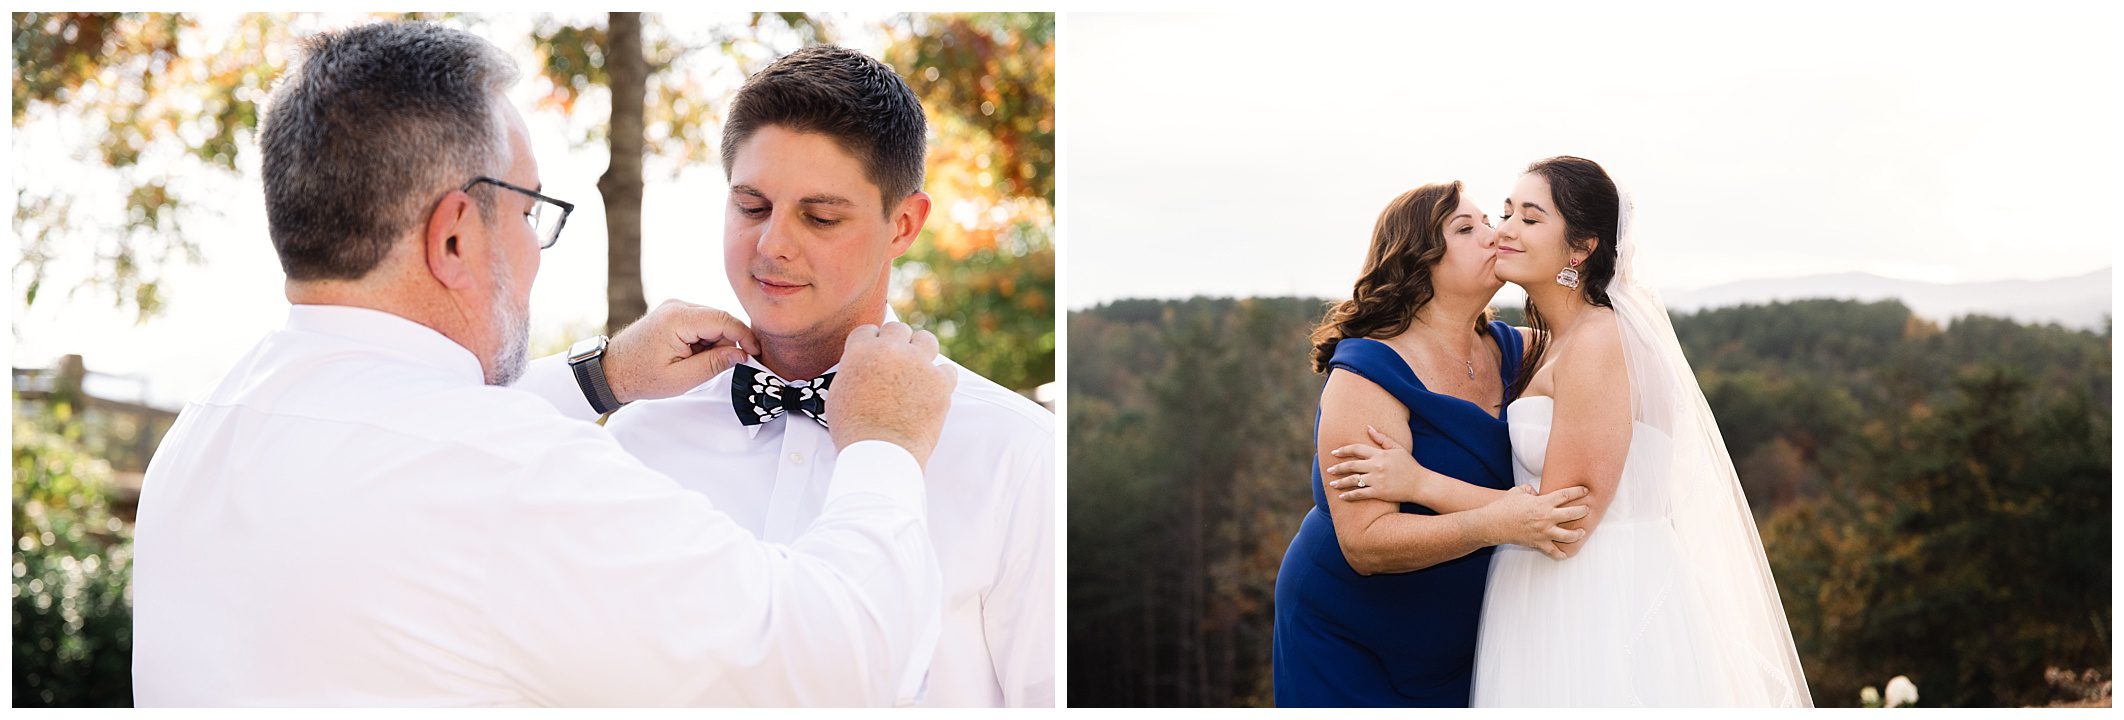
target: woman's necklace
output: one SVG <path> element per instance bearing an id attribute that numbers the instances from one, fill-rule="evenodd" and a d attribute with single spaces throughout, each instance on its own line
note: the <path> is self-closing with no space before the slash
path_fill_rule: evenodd
<path id="1" fill-rule="evenodd" d="M 1476 373 L 1472 361 L 1472 356 L 1465 356 L 1456 358 L 1449 354 L 1448 359 L 1460 359 L 1464 366 L 1466 373 L 1466 377 L 1470 380 L 1476 379 Z"/>
<path id="2" fill-rule="evenodd" d="M 1477 376 L 1470 356 L 1455 357 L 1449 354 L 1447 359 L 1458 359 L 1462 362 L 1465 369 L 1467 379 L 1471 380 L 1475 380 Z M 1444 354 L 1443 347 L 1443 343 L 1430 343 L 1432 346 L 1441 348 L 1441 354 Z"/>
<path id="3" fill-rule="evenodd" d="M 1461 362 L 1469 385 L 1464 389 L 1475 397 L 1482 397 L 1488 393 L 1475 389 L 1480 383 L 1471 355 L 1452 356 L 1446 351 L 1447 343 L 1441 342 L 1425 328 L 1412 328 L 1403 339 L 1404 344 L 1401 350 L 1405 357 L 1421 360 L 1428 368 L 1440 359 Z M 1479 342 L 1469 349 L 1472 354 L 1482 354 L 1486 345 Z M 1489 402 L 1487 406 L 1492 415 L 1496 416 L 1496 410 L 1502 407 L 1502 402 Z M 1432 390 L 1462 397 L 1442 386 Z M 1461 398 L 1480 407 L 1484 405 L 1480 400 Z"/>

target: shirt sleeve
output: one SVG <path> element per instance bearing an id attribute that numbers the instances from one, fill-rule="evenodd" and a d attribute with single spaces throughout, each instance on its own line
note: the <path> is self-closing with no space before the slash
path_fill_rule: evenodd
<path id="1" fill-rule="evenodd" d="M 574 372 L 567 362 L 567 354 L 561 353 L 536 359 L 527 364 L 523 373 L 512 387 L 536 395 L 555 407 L 564 416 L 575 420 L 594 421 L 599 417 L 583 393 L 574 376 Z"/>
<path id="2" fill-rule="evenodd" d="M 850 706 L 904 703 L 923 677 L 940 631 L 942 584 L 927 528 L 922 469 L 903 448 L 883 442 L 856 443 L 840 453 L 821 516 L 788 546 L 761 542 L 711 506 L 705 496 L 685 490 L 622 451 L 600 427 L 582 426 L 538 457 L 526 482 L 491 514 L 493 564 L 485 581 L 499 663 L 512 681 L 539 703 L 577 706 Z"/>
<path id="3" fill-rule="evenodd" d="M 1019 442 L 1003 470 L 1019 480 L 1004 521 L 999 573 L 995 583 L 983 599 L 982 616 L 985 637 L 1007 707 L 1054 707 L 1056 694 L 1054 665 L 1055 649 L 1054 443 L 1050 436 Z"/>

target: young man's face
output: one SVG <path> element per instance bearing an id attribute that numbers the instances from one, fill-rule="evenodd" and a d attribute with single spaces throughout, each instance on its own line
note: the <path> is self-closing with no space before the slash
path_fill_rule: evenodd
<path id="1" fill-rule="evenodd" d="M 907 251 L 927 216 L 929 198 L 918 191 L 886 211 L 878 187 L 869 180 L 860 161 L 827 135 L 796 132 L 770 124 L 739 145 L 730 170 L 731 189 L 725 214 L 725 265 L 728 278 L 756 333 L 773 338 L 840 342 L 856 325 L 881 322 L 891 261 Z"/>

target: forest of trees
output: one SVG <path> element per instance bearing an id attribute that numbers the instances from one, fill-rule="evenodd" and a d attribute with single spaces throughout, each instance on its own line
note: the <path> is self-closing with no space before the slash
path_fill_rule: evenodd
<path id="1" fill-rule="evenodd" d="M 1817 705 L 1856 706 L 1862 689 L 1904 674 L 1916 682 L 1924 705 L 2042 705 L 2083 702 L 2110 678 L 2110 334 L 1968 316 L 1940 326 L 1895 303 L 1818 300 L 1716 309 L 1675 317 L 1675 327 L 1723 430 L 1759 523 Z M 1125 300 L 1072 314 L 1069 320 L 1069 698 L 1078 707 L 1267 705 L 1273 699 L 1269 666 L 1274 583 L 1281 556 L 1309 507 L 1313 412 L 1323 378 L 1309 371 L 1306 334 L 1326 305 L 1319 299 Z"/>

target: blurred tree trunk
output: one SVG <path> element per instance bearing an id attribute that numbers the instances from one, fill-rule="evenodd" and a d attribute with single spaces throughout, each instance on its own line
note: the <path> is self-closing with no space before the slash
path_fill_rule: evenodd
<path id="1" fill-rule="evenodd" d="M 640 13 L 613 12 L 608 19 L 608 44 L 605 65 L 611 93 L 610 164 L 599 180 L 598 189 L 603 197 L 608 231 L 608 302 L 606 333 L 613 334 L 647 312 L 641 277 L 641 230 L 643 187 L 643 157 L 648 66 L 643 50 Z"/>

